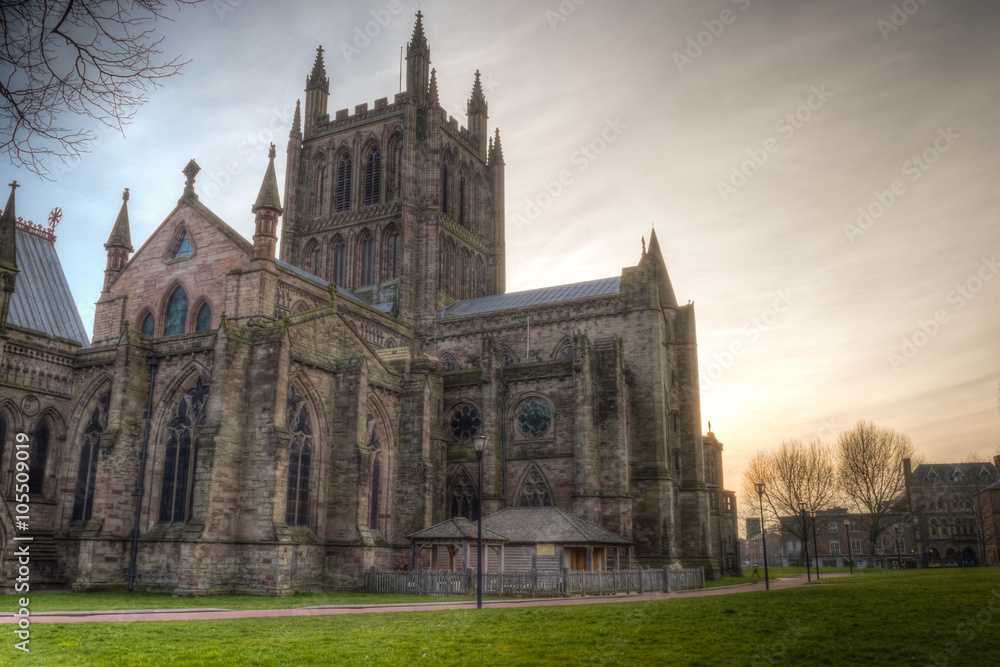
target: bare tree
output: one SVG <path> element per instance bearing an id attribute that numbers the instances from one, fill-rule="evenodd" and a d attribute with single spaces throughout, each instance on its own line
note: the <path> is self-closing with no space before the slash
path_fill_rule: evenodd
<path id="1" fill-rule="evenodd" d="M 745 470 L 741 490 L 746 502 L 751 495 L 754 502 L 758 502 L 756 483 L 765 483 L 765 492 L 763 497 L 764 519 L 769 531 L 773 529 L 770 524 L 780 523 L 782 529 L 805 542 L 807 538 L 811 539 L 809 524 L 801 520 L 803 503 L 807 512 L 827 509 L 837 501 L 837 486 L 831 482 L 835 476 L 833 457 L 829 446 L 817 440 L 805 444 L 796 440 L 784 441 L 772 451 L 760 451 L 751 457 Z M 795 517 L 793 521 L 781 521 L 782 517 Z"/>
<path id="2" fill-rule="evenodd" d="M 915 458 L 915 450 L 909 438 L 888 428 L 882 428 L 869 421 L 861 420 L 852 429 L 841 434 L 837 444 L 837 465 L 840 484 L 854 511 L 866 517 L 863 521 L 869 533 L 869 544 L 874 546 L 879 538 L 895 521 L 889 514 L 894 500 L 902 496 L 907 489 L 902 460 Z"/>
<path id="3" fill-rule="evenodd" d="M 177 58 L 163 62 L 152 23 L 165 17 L 166 7 L 198 4 L 202 0 L 3 0 L 0 4 L 0 23 L 4 39 L 0 51 L 0 121 L 2 145 L 12 164 L 43 176 L 48 172 L 44 164 L 46 158 L 70 159 L 86 152 L 95 134 L 83 128 L 86 116 L 119 131 L 133 118 L 136 107 L 146 102 L 146 91 L 179 72 L 184 63 Z M 64 116 L 75 117 L 66 124 Z"/>

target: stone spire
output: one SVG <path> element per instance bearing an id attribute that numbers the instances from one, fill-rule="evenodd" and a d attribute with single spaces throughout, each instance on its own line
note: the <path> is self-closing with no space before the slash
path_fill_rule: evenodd
<path id="1" fill-rule="evenodd" d="M 283 212 L 280 202 L 274 162 L 276 155 L 275 146 L 272 142 L 269 152 L 269 163 L 256 201 L 251 210 L 256 215 L 255 226 L 255 234 L 253 238 L 255 259 L 275 259 L 277 240 L 276 230 L 279 217 Z"/>
<path id="2" fill-rule="evenodd" d="M 663 255 L 654 229 L 651 233 L 647 251 L 639 263 L 639 267 L 655 272 L 655 277 L 659 295 L 660 306 L 664 308 L 677 308 L 678 304 L 668 273 Z"/>
<path id="3" fill-rule="evenodd" d="M 293 117 L 293 122 L 289 137 L 291 139 L 301 139 L 301 107 L 300 100 L 297 100 Z"/>
<path id="4" fill-rule="evenodd" d="M 0 336 L 6 333 L 7 322 L 18 273 L 16 246 L 16 228 L 15 189 L 20 186 L 14 181 L 10 184 L 11 190 L 7 204 L 0 219 Z"/>
<path id="5" fill-rule="evenodd" d="M 319 45 L 312 71 L 307 80 L 305 91 L 306 93 L 304 129 L 304 134 L 307 138 L 313 134 L 319 118 L 327 115 L 327 106 L 329 94 L 329 79 L 326 74 L 323 58 L 323 48 Z"/>
<path id="6" fill-rule="evenodd" d="M 436 69 L 431 70 L 429 89 L 429 99 L 428 101 L 430 106 L 436 106 L 440 104 L 438 86 L 436 75 Z"/>
<path id="7" fill-rule="evenodd" d="M 418 11 L 417 18 L 412 37 L 407 47 L 406 91 L 421 107 L 426 106 L 428 98 L 430 67 L 430 50 L 424 32 L 422 20 L 422 13 Z"/>
<path id="8" fill-rule="evenodd" d="M 110 286 L 121 273 L 128 261 L 129 256 L 134 250 L 131 243 L 129 218 L 127 204 L 129 197 L 129 189 L 125 187 L 122 197 L 122 203 L 119 213 L 107 242 L 104 246 L 107 252 L 107 259 L 103 292 L 110 292 Z"/>
<path id="9" fill-rule="evenodd" d="M 497 165 L 504 166 L 505 164 L 499 130 L 498 127 L 495 131 L 495 136 L 492 142 L 491 152 L 489 156 L 489 164 L 492 166 Z"/>
<path id="10" fill-rule="evenodd" d="M 488 106 L 483 91 L 480 72 L 476 70 L 472 94 L 467 104 L 468 128 L 473 144 L 477 146 L 482 158 L 488 158 L 487 150 L 488 138 L 487 124 L 488 116 Z"/>

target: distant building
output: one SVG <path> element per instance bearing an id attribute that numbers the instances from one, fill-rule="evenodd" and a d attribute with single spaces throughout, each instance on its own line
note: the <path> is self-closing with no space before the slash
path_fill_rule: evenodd
<path id="1" fill-rule="evenodd" d="M 975 500 L 978 494 L 1000 480 L 1000 455 L 993 462 L 922 464 L 913 469 L 908 459 L 904 461 L 908 508 L 915 526 L 918 553 L 923 566 L 979 566 L 986 558 L 984 535 L 985 524 L 977 514 Z"/>
<path id="2" fill-rule="evenodd" d="M 986 565 L 993 566 L 1000 566 L 1000 482 L 996 482 L 979 493 L 976 498 L 976 517 L 981 525 Z M 1000 455 L 994 459 L 996 465 L 1000 469 Z"/>
<path id="3" fill-rule="evenodd" d="M 889 528 L 872 543 L 868 530 L 865 524 L 866 516 L 850 512 L 845 508 L 834 508 L 816 513 L 815 519 L 810 517 L 807 522 L 808 554 L 810 566 L 818 562 L 821 567 L 848 567 L 852 558 L 855 566 L 895 568 L 912 568 L 918 565 L 916 541 L 912 529 L 912 523 L 901 502 L 897 511 L 891 514 L 888 524 Z M 802 527 L 802 518 L 798 516 L 781 517 L 781 543 L 785 550 L 782 564 L 786 566 L 802 566 L 806 563 L 801 539 Z"/>

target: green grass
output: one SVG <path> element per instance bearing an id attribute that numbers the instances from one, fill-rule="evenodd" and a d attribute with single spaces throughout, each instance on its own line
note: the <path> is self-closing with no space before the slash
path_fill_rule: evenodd
<path id="1" fill-rule="evenodd" d="M 837 665 L 850 664 L 993 665 L 1000 650 L 1000 569 L 907 571 L 890 576 L 846 578 L 789 590 L 658 601 L 540 608 L 498 609 L 189 622 L 33 624 L 30 657 L 13 650 L 11 632 L 0 647 L 0 665 L 289 665 L 392 664 L 588 664 L 609 662 L 632 665 L 671 664 L 698 665 Z"/>
<path id="2" fill-rule="evenodd" d="M 469 597 L 439 597 L 403 595 L 384 595 L 361 593 L 327 593 L 299 594 L 289 597 L 239 596 L 222 596 L 189 598 L 175 597 L 168 594 L 137 592 L 96 592 L 92 593 L 50 593 L 34 594 L 30 596 L 30 608 L 32 612 L 65 611 L 86 611 L 213 608 L 237 610 L 288 609 L 304 607 L 331 605 L 360 605 L 475 600 L 475 596 Z M 0 612 L 12 611 L 19 596 L 0 596 Z"/>

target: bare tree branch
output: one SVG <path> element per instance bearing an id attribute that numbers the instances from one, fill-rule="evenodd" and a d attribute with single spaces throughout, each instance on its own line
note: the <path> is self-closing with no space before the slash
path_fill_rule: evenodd
<path id="1" fill-rule="evenodd" d="M 894 521 L 889 515 L 893 502 L 905 494 L 906 483 L 902 460 L 915 457 L 915 450 L 909 438 L 890 429 L 880 427 L 869 421 L 859 421 L 855 427 L 841 434 L 837 444 L 837 467 L 840 484 L 854 511 L 865 516 L 864 522 L 869 533 L 869 544 L 874 544 Z"/>
<path id="2" fill-rule="evenodd" d="M 162 79 L 178 74 L 185 63 L 178 58 L 161 60 L 160 42 L 150 24 L 159 19 L 167 19 L 166 7 L 198 4 L 202 0 L 5 0 L 0 3 L 0 24 L 4 39 L 0 51 L 0 146 L 15 167 L 24 167 L 43 177 L 49 172 L 44 162 L 51 157 L 66 161 L 84 154 L 96 136 L 83 128 L 83 118 L 90 118 L 119 131 L 133 118 L 136 108 L 147 101 L 146 91 L 161 85 Z"/>

